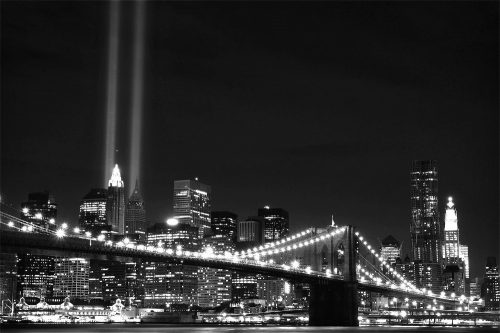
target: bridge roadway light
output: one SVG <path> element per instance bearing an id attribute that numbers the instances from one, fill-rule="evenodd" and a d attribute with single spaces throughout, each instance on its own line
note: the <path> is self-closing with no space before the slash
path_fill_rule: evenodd
<path id="1" fill-rule="evenodd" d="M 63 238 L 65 236 L 65 232 L 64 229 L 58 229 L 56 232 L 56 236 L 59 238 Z"/>
<path id="2" fill-rule="evenodd" d="M 90 231 L 86 231 L 85 234 L 86 236 L 90 238 L 92 235 Z"/>
<path id="3" fill-rule="evenodd" d="M 52 218 L 50 219 L 49 220 L 50 225 L 51 224 L 55 224 L 55 220 L 56 219 Z"/>
<path id="4" fill-rule="evenodd" d="M 68 227 L 67 223 L 62 223 L 61 228 L 64 230 L 68 228 Z"/>
<path id="5" fill-rule="evenodd" d="M 97 238 L 98 241 L 105 241 L 105 235 L 104 234 L 100 234 Z"/>
<path id="6" fill-rule="evenodd" d="M 80 232 L 80 228 L 76 227 L 73 229 L 73 231 L 74 233 L 79 234 Z"/>
<path id="7" fill-rule="evenodd" d="M 13 227 L 14 225 L 15 224 L 11 221 L 9 221 L 8 224 L 9 227 Z"/>
<path id="8" fill-rule="evenodd" d="M 295 269 L 297 269 L 300 265 L 300 263 L 296 260 L 295 260 L 291 262 L 291 267 Z"/>

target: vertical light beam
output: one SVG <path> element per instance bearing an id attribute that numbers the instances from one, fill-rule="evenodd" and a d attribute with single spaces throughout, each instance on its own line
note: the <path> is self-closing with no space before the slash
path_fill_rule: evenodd
<path id="1" fill-rule="evenodd" d="M 117 98 L 118 72 L 119 33 L 120 5 L 119 0 L 112 0 L 110 3 L 110 9 L 109 16 L 110 20 L 109 25 L 108 49 L 107 80 L 106 122 L 105 131 L 106 129 L 105 156 L 104 183 L 105 187 L 106 187 L 115 163 L 116 135 Z"/>
<path id="2" fill-rule="evenodd" d="M 130 176 L 129 181 L 131 184 L 139 179 L 140 175 L 141 159 L 142 120 L 143 102 L 143 78 L 144 56 L 145 5 L 145 1 L 139 0 L 136 1 L 135 18 L 134 43 L 133 65 L 131 113 L 132 117 L 131 125 L 130 148 L 130 161 L 129 165 L 130 171 Z M 129 189 L 130 193 L 134 190 L 130 185 Z"/>

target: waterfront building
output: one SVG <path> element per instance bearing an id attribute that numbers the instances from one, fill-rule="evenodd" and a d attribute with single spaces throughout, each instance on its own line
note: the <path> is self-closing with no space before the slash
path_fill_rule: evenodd
<path id="1" fill-rule="evenodd" d="M 79 215 L 79 224 L 81 229 L 87 231 L 97 234 L 101 232 L 101 230 L 109 230 L 108 226 L 106 213 L 107 197 L 107 189 L 97 188 L 93 188 L 84 196 L 80 204 Z"/>
<path id="2" fill-rule="evenodd" d="M 47 229 L 52 228 L 50 229 L 55 229 L 55 220 L 57 217 L 57 205 L 52 195 L 47 191 L 43 192 L 36 192 L 28 194 L 28 201 L 21 203 L 21 218 L 37 226 Z"/>
<path id="3" fill-rule="evenodd" d="M 37 255 L 33 255 L 29 253 L 19 255 L 17 264 L 18 270 L 18 278 L 17 291 L 19 297 L 35 297 L 39 298 L 44 297 L 52 297 L 55 276 L 54 261 L 54 257 Z"/>
<path id="4" fill-rule="evenodd" d="M 229 238 L 233 243 L 236 242 L 237 225 L 237 221 L 238 217 L 237 215 L 231 212 L 225 211 L 214 211 L 210 213 L 211 219 L 211 228 L 214 235 L 223 235 Z"/>
<path id="5" fill-rule="evenodd" d="M 83 258 L 56 258 L 54 260 L 54 271 L 55 277 L 54 281 L 53 294 L 54 297 L 63 297 L 68 296 L 71 298 L 87 299 L 89 295 L 89 277 L 90 265 L 88 260 Z"/>
<path id="6" fill-rule="evenodd" d="M 180 224 L 188 224 L 198 228 L 200 234 L 200 238 L 211 228 L 210 223 L 211 223 L 210 218 L 211 204 L 210 200 L 211 190 L 210 186 L 203 184 L 196 179 L 194 180 L 178 180 L 174 181 L 174 197 L 173 202 L 174 218 L 178 220 Z"/>
<path id="7" fill-rule="evenodd" d="M 240 302 L 246 299 L 254 299 L 258 298 L 258 291 L 257 287 L 258 283 L 258 276 L 255 274 L 250 274 L 234 272 L 232 274 L 232 289 L 231 294 L 232 298 L 232 302 Z"/>
<path id="8" fill-rule="evenodd" d="M 198 303 L 200 307 L 213 307 L 221 305 L 222 303 L 231 301 L 231 279 L 232 275 L 230 270 L 205 267 L 199 267 L 198 272 Z M 222 255 L 234 252 L 235 246 L 234 242 L 226 235 L 219 234 L 206 237 L 202 240 L 202 252 L 207 254 L 208 256 L 217 255 Z"/>
<path id="9" fill-rule="evenodd" d="M 127 203 L 127 207 L 125 217 L 125 234 L 133 239 L 137 241 L 144 242 L 145 240 L 145 236 L 146 214 L 144 205 L 144 201 L 138 187 L 138 183 L 137 181 L 135 187 Z"/>
<path id="10" fill-rule="evenodd" d="M 121 235 L 125 235 L 125 194 L 124 183 L 121 178 L 120 171 L 117 164 L 115 166 L 108 184 L 107 196 L 106 213 L 107 223 L 111 226 L 112 232 Z"/>
<path id="11" fill-rule="evenodd" d="M 265 242 L 273 242 L 279 240 L 288 236 L 289 230 L 289 213 L 285 210 L 281 208 L 272 208 L 268 206 L 263 207 L 265 208 L 258 208 L 258 216 L 265 219 L 264 232 Z"/>
<path id="12" fill-rule="evenodd" d="M 16 299 L 17 287 L 17 264 L 18 258 L 17 254 L 13 253 L 0 253 L 0 303 L 5 300 L 10 300 L 11 302 Z"/>
<path id="13" fill-rule="evenodd" d="M 184 265 L 181 263 L 157 262 L 146 261 L 144 264 L 144 300 L 143 305 L 146 307 L 165 307 L 170 308 L 174 305 L 181 305 L 192 306 L 197 304 L 198 270 L 197 266 Z M 158 223 L 147 229 L 147 245 L 169 249 L 176 251 L 198 251 L 200 247 L 199 232 L 198 228 L 188 224 L 181 224 L 176 221 L 169 224 L 162 223 Z"/>
<path id="14" fill-rule="evenodd" d="M 488 311 L 496 311 L 500 310 L 500 279 L 498 267 L 495 257 L 488 257 L 485 269 L 485 273 L 483 282 L 483 286 L 485 302 L 485 309 Z"/>

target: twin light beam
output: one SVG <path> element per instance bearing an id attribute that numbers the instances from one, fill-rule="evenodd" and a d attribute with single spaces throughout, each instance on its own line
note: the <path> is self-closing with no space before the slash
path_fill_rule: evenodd
<path id="1" fill-rule="evenodd" d="M 140 163 L 142 131 L 143 91 L 144 46 L 145 8 L 144 1 L 138 0 L 135 4 L 134 13 L 135 27 L 134 25 L 133 48 L 133 68 L 131 86 L 131 106 L 130 139 L 129 182 L 140 179 Z M 116 162 L 116 143 L 117 129 L 116 131 L 118 96 L 118 82 L 120 26 L 120 1 L 111 1 L 110 8 L 110 19 L 109 36 L 107 94 L 106 117 L 106 133 L 105 164 L 104 183 L 106 186 L 112 169 Z M 132 192 L 134 188 L 130 187 L 129 191 Z"/>

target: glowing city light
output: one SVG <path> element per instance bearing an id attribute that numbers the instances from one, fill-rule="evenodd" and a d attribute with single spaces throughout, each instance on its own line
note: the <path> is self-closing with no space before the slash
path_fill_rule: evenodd
<path id="1" fill-rule="evenodd" d="M 167 222 L 166 220 L 167 225 L 172 226 L 176 226 L 180 223 L 179 222 L 177 219 L 173 218 L 169 218 L 168 220 L 167 218 Z"/>
<path id="2" fill-rule="evenodd" d="M 65 235 L 65 230 L 63 229 L 58 229 L 56 232 L 56 236 L 59 238 L 63 238 Z"/>

